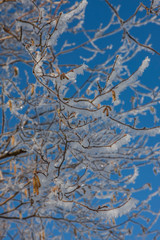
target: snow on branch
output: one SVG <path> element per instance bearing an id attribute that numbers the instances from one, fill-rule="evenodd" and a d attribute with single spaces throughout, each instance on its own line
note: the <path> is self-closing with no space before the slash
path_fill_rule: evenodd
<path id="1" fill-rule="evenodd" d="M 124 205 L 111 210 L 109 210 L 102 212 L 102 215 L 108 219 L 106 220 L 111 220 L 122 216 L 128 214 L 131 210 L 135 209 L 138 203 L 138 200 L 134 199 L 135 198 L 130 198 L 127 202 L 123 204 Z"/>
<path id="2" fill-rule="evenodd" d="M 127 80 L 123 80 L 121 83 L 116 86 L 115 85 L 116 93 L 118 94 L 128 87 L 133 86 L 134 86 L 134 87 L 138 85 L 138 81 L 137 80 L 140 75 L 141 77 L 146 68 L 148 68 L 150 60 L 147 56 L 143 61 L 141 65 L 136 72 L 131 75 Z"/>
<path id="3" fill-rule="evenodd" d="M 57 40 L 59 36 L 63 34 L 66 30 L 70 21 L 73 21 L 74 18 L 76 18 L 76 15 L 81 14 L 83 18 L 84 14 L 81 13 L 83 13 L 87 5 L 87 1 L 86 0 L 82 0 L 80 4 L 72 10 L 66 13 L 60 13 L 59 19 L 58 19 L 56 24 L 55 20 L 52 25 L 56 27 L 55 31 L 53 33 L 48 42 L 48 45 L 53 47 L 57 45 Z"/>

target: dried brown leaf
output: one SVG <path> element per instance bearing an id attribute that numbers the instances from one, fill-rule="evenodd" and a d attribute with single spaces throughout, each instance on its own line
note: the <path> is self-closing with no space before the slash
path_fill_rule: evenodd
<path id="1" fill-rule="evenodd" d="M 14 174 L 16 174 L 17 170 L 16 164 L 14 164 Z"/>
<path id="2" fill-rule="evenodd" d="M 57 66 L 56 71 L 58 74 L 59 76 L 60 74 L 60 70 Z"/>
<path id="3" fill-rule="evenodd" d="M 41 184 L 39 178 L 37 174 L 34 174 L 33 181 L 33 191 L 34 195 L 36 193 L 38 196 L 39 194 L 39 189 L 41 186 Z"/>
<path id="4" fill-rule="evenodd" d="M 108 108 L 106 108 L 106 116 L 110 115 L 109 114 Z"/>
<path id="5" fill-rule="evenodd" d="M 35 90 L 34 84 L 32 84 L 31 89 L 31 97 L 34 93 L 34 89 Z"/>
<path id="6" fill-rule="evenodd" d="M 17 76 L 19 71 L 18 67 L 14 66 L 14 75 Z"/>
<path id="7" fill-rule="evenodd" d="M 3 180 L 4 178 L 3 179 L 3 174 L 1 170 L 0 171 L 0 179 Z"/>
<path id="8" fill-rule="evenodd" d="M 28 191 L 25 187 L 24 191 L 25 197 L 28 198 Z"/>
<path id="9" fill-rule="evenodd" d="M 113 201 L 116 202 L 116 197 L 113 193 Z"/>
<path id="10" fill-rule="evenodd" d="M 103 112 L 104 114 L 107 108 L 106 107 L 103 109 Z"/>
<path id="11" fill-rule="evenodd" d="M 74 230 L 74 235 L 77 236 L 77 231 L 75 227 Z"/>
<path id="12" fill-rule="evenodd" d="M 22 214 L 23 213 L 19 212 L 19 218 L 22 219 Z"/>
<path id="13" fill-rule="evenodd" d="M 33 39 L 31 39 L 31 45 L 34 46 L 35 44 Z"/>
<path id="14" fill-rule="evenodd" d="M 15 143 L 15 139 L 14 135 L 12 135 L 11 140 L 11 144 L 13 147 Z"/>
<path id="15" fill-rule="evenodd" d="M 57 191 L 59 189 L 58 186 L 54 186 L 52 189 L 53 192 Z"/>
<path id="16" fill-rule="evenodd" d="M 42 237 L 42 240 L 45 240 L 45 231 L 43 229 L 41 233 Z"/>
<path id="17" fill-rule="evenodd" d="M 97 109 L 100 109 L 101 106 L 102 105 L 98 104 Z"/>
<path id="18" fill-rule="evenodd" d="M 10 110 L 11 112 L 12 110 L 12 101 L 10 100 L 9 99 L 8 103 Z"/>
<path id="19" fill-rule="evenodd" d="M 153 114 L 155 111 L 154 107 L 151 106 L 150 109 L 150 110 Z"/>
<path id="20" fill-rule="evenodd" d="M 10 161 L 10 171 L 12 171 L 12 161 Z"/>
<path id="21" fill-rule="evenodd" d="M 116 95 L 114 90 L 112 90 L 112 98 L 114 102 L 116 99 Z"/>

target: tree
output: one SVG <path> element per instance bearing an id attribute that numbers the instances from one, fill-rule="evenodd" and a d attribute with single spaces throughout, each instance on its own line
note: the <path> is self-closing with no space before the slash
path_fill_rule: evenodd
<path id="1" fill-rule="evenodd" d="M 152 89 L 148 85 L 143 85 L 142 81 L 153 55 L 160 56 L 159 51 L 150 44 L 150 37 L 141 42 L 135 29 L 144 27 L 152 33 L 150 25 L 154 26 L 159 25 L 159 1 L 148 1 L 147 5 L 140 3 L 130 16 L 125 19 L 121 14 L 120 7 L 108 0 L 103 0 L 104 11 L 112 13 L 106 22 L 93 29 L 85 13 L 87 4 L 86 0 L 73 3 L 64 0 L 58 1 L 46 0 L 42 1 L 2 0 L 0 4 L 1 18 L 0 39 L 1 92 L 0 175 L 0 239 L 127 239 L 131 239 L 135 234 L 147 238 L 158 239 L 160 235 L 158 224 L 160 212 L 153 208 L 152 200 L 160 195 L 160 190 L 154 185 L 152 174 L 150 179 L 144 179 L 143 174 L 148 166 L 155 175 L 156 182 L 159 177 L 159 154 L 160 146 L 158 142 L 158 137 L 160 133 L 159 108 L 160 94 L 158 86 Z M 87 5 L 95 3 L 99 5 L 100 1 L 92 1 Z M 98 19 L 92 18 L 93 24 L 98 23 Z M 137 65 L 142 57 L 141 65 Z"/>

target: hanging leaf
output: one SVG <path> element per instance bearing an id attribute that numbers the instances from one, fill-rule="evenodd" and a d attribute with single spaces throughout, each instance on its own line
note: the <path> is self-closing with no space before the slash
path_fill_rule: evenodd
<path id="1" fill-rule="evenodd" d="M 153 114 L 155 111 L 154 107 L 151 106 L 150 109 L 150 110 Z"/>
<path id="2" fill-rule="evenodd" d="M 146 227 L 142 226 L 142 230 L 144 234 L 147 230 Z"/>
<path id="3" fill-rule="evenodd" d="M 77 231 L 75 227 L 74 230 L 74 235 L 77 236 Z"/>
<path id="4" fill-rule="evenodd" d="M 52 186 L 52 191 L 54 192 L 58 190 L 60 188 L 58 186 L 54 186 L 53 188 Z"/>
<path id="5" fill-rule="evenodd" d="M 25 197 L 28 198 L 28 192 L 26 188 L 24 190 Z"/>
<path id="6" fill-rule="evenodd" d="M 11 144 L 13 147 L 15 143 L 15 139 L 14 134 L 11 138 Z"/>
<path id="7" fill-rule="evenodd" d="M 57 109 L 57 111 L 58 115 L 59 115 L 61 111 L 59 110 L 61 109 Z"/>
<path id="8" fill-rule="evenodd" d="M 116 95 L 114 90 L 112 90 L 112 98 L 114 102 L 116 99 Z"/>
<path id="9" fill-rule="evenodd" d="M 103 111 L 104 114 L 106 111 L 106 116 L 110 115 L 109 114 L 108 108 L 106 107 Z"/>
<path id="10" fill-rule="evenodd" d="M 86 89 L 88 90 L 86 91 L 88 95 L 91 93 L 90 89 Z"/>
<path id="11" fill-rule="evenodd" d="M 62 80 L 66 78 L 68 80 L 70 79 L 64 74 L 66 73 L 62 73 L 60 76 L 61 81 Z"/>
<path id="12" fill-rule="evenodd" d="M 14 164 L 14 175 L 15 175 L 17 171 L 16 164 Z"/>
<path id="13" fill-rule="evenodd" d="M 97 109 L 100 109 L 101 106 L 102 105 L 98 104 Z"/>
<path id="14" fill-rule="evenodd" d="M 4 179 L 3 176 L 1 169 L 0 171 L 0 180 L 3 180 Z"/>
<path id="15" fill-rule="evenodd" d="M 15 65 L 14 67 L 14 76 L 17 76 L 18 74 L 18 69 Z"/>
<path id="16" fill-rule="evenodd" d="M 35 90 L 34 84 L 32 84 L 31 89 L 31 97 L 34 93 L 34 88 Z"/>
<path id="17" fill-rule="evenodd" d="M 36 175 L 37 184 L 40 189 L 41 185 L 38 175 Z"/>
<path id="18" fill-rule="evenodd" d="M 118 169 L 118 173 L 119 177 L 121 177 L 121 173 Z"/>
<path id="19" fill-rule="evenodd" d="M 152 189 L 152 187 L 150 183 L 147 183 L 148 186 L 151 191 Z"/>
<path id="20" fill-rule="evenodd" d="M 56 71 L 58 74 L 59 76 L 60 74 L 60 70 L 57 66 Z"/>
<path id="21" fill-rule="evenodd" d="M 59 145 L 57 146 L 59 153 L 62 153 L 62 150 Z"/>
<path id="22" fill-rule="evenodd" d="M 113 195 L 113 201 L 116 202 L 116 198 L 114 194 Z"/>
<path id="23" fill-rule="evenodd" d="M 23 213 L 19 212 L 19 218 L 22 219 L 22 214 Z"/>
<path id="24" fill-rule="evenodd" d="M 155 168 L 154 167 L 153 171 L 156 176 L 157 174 L 157 169 Z"/>
<path id="25" fill-rule="evenodd" d="M 114 217 L 113 219 L 112 217 L 112 221 L 114 225 L 116 224 L 115 221 Z"/>
<path id="26" fill-rule="evenodd" d="M 33 192 L 34 194 L 37 193 L 37 188 L 36 179 L 34 175 L 33 180 Z"/>
<path id="27" fill-rule="evenodd" d="M 37 174 L 34 174 L 33 181 L 33 193 L 39 195 L 39 189 L 41 186 L 41 184 L 39 178 Z"/>
<path id="28" fill-rule="evenodd" d="M 9 99 L 8 103 L 10 110 L 11 112 L 12 110 L 12 101 L 10 100 Z"/>
<path id="29" fill-rule="evenodd" d="M 33 39 L 31 39 L 31 45 L 34 46 L 35 44 Z"/>
<path id="30" fill-rule="evenodd" d="M 131 102 L 134 103 L 135 99 L 136 98 L 132 96 L 131 98 Z"/>
<path id="31" fill-rule="evenodd" d="M 12 162 L 10 160 L 10 171 L 12 171 Z"/>
<path id="32" fill-rule="evenodd" d="M 107 105 L 103 110 L 103 114 L 104 113 L 106 112 L 106 116 L 110 115 L 109 114 L 109 109 L 111 111 L 112 110 L 110 106 Z"/>
<path id="33" fill-rule="evenodd" d="M 42 240 L 45 240 L 45 232 L 46 231 L 42 230 Z"/>

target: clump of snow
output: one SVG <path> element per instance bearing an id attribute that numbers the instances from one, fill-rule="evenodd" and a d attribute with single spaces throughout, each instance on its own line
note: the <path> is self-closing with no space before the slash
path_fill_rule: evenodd
<path id="1" fill-rule="evenodd" d="M 104 211 L 103 212 L 99 211 L 103 214 L 103 216 L 107 217 L 107 220 L 109 220 L 117 218 L 127 214 L 128 213 L 133 209 L 136 208 L 137 203 L 138 205 L 138 200 L 137 200 L 133 198 L 132 198 L 128 200 L 123 206 L 115 208 L 115 209 Z"/>
<path id="2" fill-rule="evenodd" d="M 87 5 L 87 1 L 86 0 L 82 0 L 82 1 L 74 10 L 70 11 L 67 13 L 66 14 L 62 13 L 61 14 L 56 27 L 56 32 L 55 30 L 48 42 L 48 45 L 51 45 L 52 47 L 57 45 L 57 40 L 59 36 L 65 32 L 68 26 L 68 24 L 71 20 L 72 22 L 75 17 L 76 19 L 77 14 L 78 14 L 82 13 L 85 9 Z M 82 16 L 83 18 L 83 13 Z"/>
<path id="3" fill-rule="evenodd" d="M 114 151 L 118 150 L 121 146 L 126 144 L 130 142 L 131 138 L 132 137 L 128 134 L 127 134 L 118 141 L 112 145 L 110 149 L 113 151 Z"/>
<path id="4" fill-rule="evenodd" d="M 128 183 L 135 183 L 135 181 L 139 174 L 138 168 L 135 166 L 134 167 L 134 174 L 130 177 L 129 178 L 127 182 Z"/>
<path id="5" fill-rule="evenodd" d="M 154 0 L 153 5 L 153 7 L 158 7 L 160 4 L 160 0 Z"/>
<path id="6" fill-rule="evenodd" d="M 116 95 L 118 94 L 128 87 L 132 86 L 130 85 L 134 86 L 137 86 L 138 84 L 138 80 L 137 80 L 139 76 L 141 76 L 145 70 L 149 65 L 150 59 L 149 60 L 148 55 L 143 61 L 141 65 L 137 71 L 129 78 L 128 77 L 127 81 L 124 81 L 119 84 L 117 88 L 116 86 Z"/>

